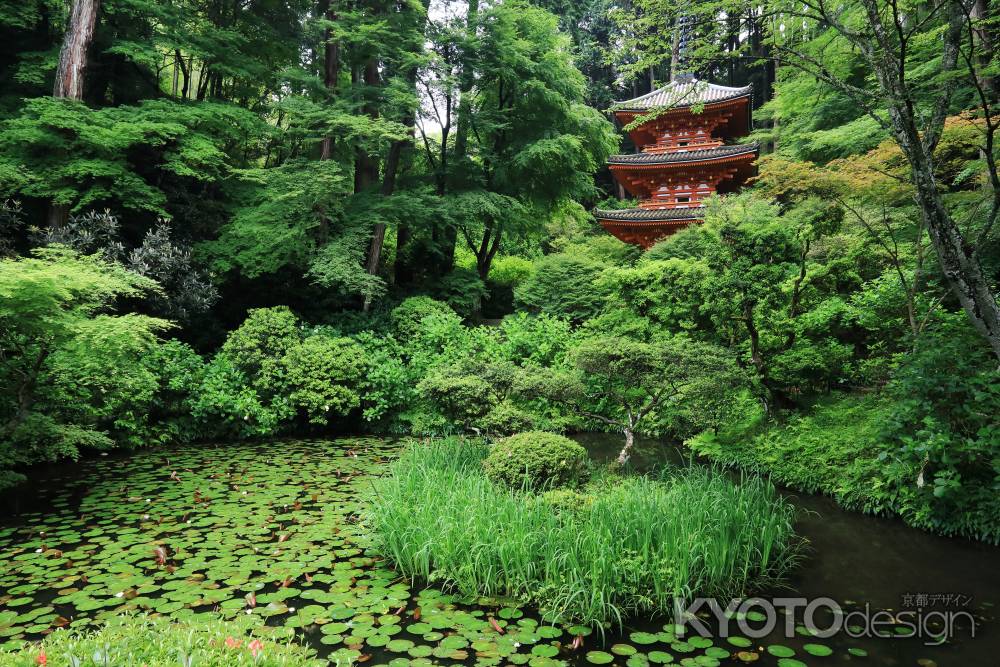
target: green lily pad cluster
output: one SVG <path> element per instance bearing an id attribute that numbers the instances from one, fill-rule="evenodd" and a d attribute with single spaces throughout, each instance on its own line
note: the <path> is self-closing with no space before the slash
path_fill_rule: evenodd
<path id="1" fill-rule="evenodd" d="M 14 650 L 62 628 L 86 629 L 129 611 L 189 622 L 239 619 L 270 627 L 274 636 L 302 640 L 336 666 L 360 663 L 409 667 L 439 664 L 555 666 L 601 664 L 641 667 L 672 664 L 697 667 L 730 664 L 750 641 L 681 637 L 673 624 L 601 637 L 592 627 L 573 625 L 554 625 L 513 600 L 463 597 L 439 589 L 415 587 L 375 553 L 365 515 L 372 483 L 398 451 L 400 444 L 370 437 L 327 441 L 287 441 L 256 445 L 190 447 L 168 452 L 144 451 L 125 459 L 102 459 L 81 464 L 74 477 L 49 479 L 32 491 L 43 497 L 46 510 L 19 515 L 15 524 L 0 527 L 0 650 Z M 774 647 L 767 656 L 789 660 L 793 655 Z"/>

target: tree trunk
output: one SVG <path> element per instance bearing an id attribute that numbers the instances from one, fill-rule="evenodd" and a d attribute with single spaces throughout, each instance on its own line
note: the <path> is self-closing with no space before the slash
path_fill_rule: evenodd
<path id="1" fill-rule="evenodd" d="M 99 7 L 99 0 L 74 0 L 59 56 L 52 97 L 79 100 L 83 99 L 88 52 L 93 39 Z M 48 215 L 48 224 L 53 227 L 63 226 L 68 218 L 70 205 L 52 203 Z"/>
<path id="2" fill-rule="evenodd" d="M 337 43 L 333 42 L 330 27 L 325 27 L 323 35 L 324 52 L 323 67 L 323 76 L 324 86 L 331 95 L 336 87 L 339 76 L 339 47 Z M 326 243 L 329 233 L 329 220 L 322 209 L 319 213 L 320 220 L 319 224 L 318 237 L 320 243 Z M 325 135 L 321 142 L 320 161 L 329 160 L 332 156 L 333 138 Z M 331 6 L 330 0 L 322 0 L 319 7 L 319 14 L 331 22 L 336 18 Z"/>
<path id="3" fill-rule="evenodd" d="M 379 168 L 378 160 L 359 147 L 356 151 L 355 164 L 355 177 L 354 192 L 360 192 L 366 189 L 377 181 Z M 378 61 L 373 57 L 364 64 L 363 79 L 365 87 L 374 87 L 379 85 L 380 79 L 378 68 Z M 365 113 L 372 118 L 378 118 L 378 109 L 373 103 L 367 103 L 364 108 Z"/>
<path id="4" fill-rule="evenodd" d="M 625 437 L 625 443 L 617 458 L 617 462 L 620 466 L 626 464 L 630 458 L 632 450 L 634 446 L 634 431 L 632 427 L 626 426 L 623 430 Z"/>
<path id="5" fill-rule="evenodd" d="M 994 46 L 988 23 L 989 19 L 988 0 L 975 0 L 971 8 L 970 17 L 972 23 L 976 51 L 976 61 L 978 68 L 976 75 L 980 86 L 994 96 L 997 94 L 996 77 L 985 73 L 992 60 L 994 52 Z"/>
<path id="6" fill-rule="evenodd" d="M 873 51 L 870 60 L 883 95 L 886 99 L 891 126 L 898 145 L 910 164 L 916 200 L 949 288 L 962 306 L 974 327 L 987 341 L 995 357 L 1000 361 L 1000 308 L 980 265 L 974 249 L 965 239 L 945 207 L 934 174 L 934 154 L 955 83 L 954 77 L 945 83 L 937 107 L 921 130 L 914 109 L 913 97 L 899 64 L 900 55 Z M 944 42 L 940 68 L 944 74 L 953 74 L 959 56 L 965 23 L 964 7 L 958 3 L 950 3 L 948 23 L 942 37 Z M 881 22 L 878 6 L 867 0 L 865 4 L 877 38 L 884 44 L 888 30 Z"/>
<path id="7" fill-rule="evenodd" d="M 324 60 L 323 73 L 324 87 L 329 91 L 333 91 L 336 87 L 339 76 L 339 44 L 332 41 L 332 36 L 330 28 L 326 27 L 323 34 L 324 48 Z M 333 138 L 328 136 L 323 138 L 321 145 L 321 160 L 331 159 Z M 321 4 L 320 12 L 327 20 L 332 22 L 337 18 L 329 0 L 325 0 Z"/>
<path id="8" fill-rule="evenodd" d="M 396 253 L 393 271 L 393 278 L 396 285 L 400 285 L 407 284 L 412 281 L 413 274 L 411 268 L 406 260 L 404 253 L 409 243 L 411 236 L 409 225 L 401 222 L 397 230 L 396 247 Z"/>
<path id="9" fill-rule="evenodd" d="M 470 94 L 474 84 L 475 72 L 469 48 L 466 48 L 463 58 L 462 67 L 459 79 L 459 98 L 458 121 L 455 144 L 455 155 L 459 160 L 466 155 L 468 136 L 471 125 L 471 116 L 472 112 Z M 466 22 L 466 39 L 471 41 L 475 38 L 478 27 L 478 18 L 479 0 L 468 0 Z"/>
<path id="10" fill-rule="evenodd" d="M 73 0 L 70 17 L 60 52 L 53 93 L 53 97 L 81 100 L 83 96 L 88 51 L 93 38 L 99 7 L 99 0 Z"/>
<path id="11" fill-rule="evenodd" d="M 670 70 L 669 74 L 671 82 L 676 82 L 681 69 L 680 36 L 680 25 L 681 19 L 679 15 L 674 22 L 671 46 Z"/>
<path id="12" fill-rule="evenodd" d="M 945 208 L 935 183 L 932 168 L 921 161 L 911 159 L 913 180 L 916 187 L 916 199 L 948 285 L 968 316 L 974 327 L 988 342 L 995 357 L 1000 361 L 1000 308 L 974 252 Z"/>

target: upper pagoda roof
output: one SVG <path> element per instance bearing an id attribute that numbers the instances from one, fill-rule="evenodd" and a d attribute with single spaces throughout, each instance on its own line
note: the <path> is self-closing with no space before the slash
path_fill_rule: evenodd
<path id="1" fill-rule="evenodd" d="M 699 104 L 710 104 L 748 96 L 752 91 L 752 84 L 744 87 L 727 87 L 693 79 L 688 81 L 673 81 L 655 90 L 635 98 L 614 103 L 611 111 L 635 111 L 642 112 L 657 108 L 684 108 Z"/>
<path id="2" fill-rule="evenodd" d="M 596 208 L 593 212 L 595 217 L 600 220 L 643 223 L 682 221 L 687 221 L 700 219 L 704 216 L 705 206 L 700 206 L 685 208 L 672 208 L 654 209 L 638 208 L 601 210 Z"/>
<path id="3" fill-rule="evenodd" d="M 608 164 L 623 164 L 652 165 L 683 162 L 694 162 L 703 161 L 746 154 L 756 155 L 759 150 L 759 145 L 756 141 L 748 144 L 722 145 L 713 148 L 659 153 L 642 152 L 633 154 L 613 155 L 608 158 Z"/>

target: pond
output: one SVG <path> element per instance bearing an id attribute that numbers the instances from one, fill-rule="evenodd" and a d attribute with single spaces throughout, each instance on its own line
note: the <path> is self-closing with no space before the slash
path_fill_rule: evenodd
<path id="1" fill-rule="evenodd" d="M 863 610 L 867 603 L 872 611 L 911 609 L 926 595 L 925 611 L 969 611 L 977 623 L 974 638 L 962 615 L 953 640 L 941 646 L 926 646 L 921 639 L 896 636 L 857 641 L 826 640 L 832 648 L 844 650 L 851 646 L 861 647 L 869 654 L 864 664 L 942 666 L 952 665 L 973 666 L 1000 665 L 1000 622 L 995 618 L 1000 600 L 1000 548 L 981 543 L 942 537 L 908 527 L 902 521 L 846 511 L 829 498 L 782 490 L 782 494 L 800 509 L 795 531 L 808 541 L 803 561 L 787 583 L 788 590 L 760 591 L 761 596 L 797 596 L 813 599 L 827 597 L 837 601 L 846 610 Z M 660 466 L 700 464 L 690 460 L 690 453 L 653 438 L 637 438 L 635 454 L 630 464 L 642 471 Z M 622 445 L 621 438 L 601 433 L 575 435 L 597 461 L 612 461 Z M 788 642 L 776 632 L 769 640 Z M 805 662 L 825 665 L 811 656 Z"/>
<path id="2" fill-rule="evenodd" d="M 1000 549 L 930 536 L 895 522 L 843 512 L 822 498 L 791 497 L 804 511 L 797 528 L 811 543 L 787 590 L 759 592 L 763 595 L 831 597 L 849 610 L 866 605 L 898 611 L 904 595 L 957 593 L 973 598 L 967 606 L 980 625 L 973 640 L 961 627 L 945 646 L 927 647 L 917 638 L 818 639 L 798 633 L 787 639 L 776 632 L 763 639 L 678 639 L 670 619 L 646 619 L 602 641 L 587 628 L 551 626 L 509 599 L 467 599 L 409 584 L 371 551 L 371 537 L 364 523 L 365 498 L 400 443 L 371 437 L 322 441 L 279 441 L 258 445 L 204 446 L 106 457 L 37 471 L 0 524 L 0 644 L 35 639 L 55 627 L 86 627 L 107 616 L 132 610 L 153 612 L 175 617 L 257 615 L 302 637 L 336 665 L 358 660 L 401 667 L 440 664 L 496 665 L 616 664 L 634 667 L 668 663 L 691 665 L 742 664 L 736 656 L 764 665 L 839 664 L 846 661 L 877 665 L 995 665 L 1000 651 L 993 604 L 1000 600 Z M 671 451 L 660 443 L 639 442 L 639 464 L 646 465 Z M 596 459 L 609 455 L 617 441 L 607 435 L 584 440 Z"/>

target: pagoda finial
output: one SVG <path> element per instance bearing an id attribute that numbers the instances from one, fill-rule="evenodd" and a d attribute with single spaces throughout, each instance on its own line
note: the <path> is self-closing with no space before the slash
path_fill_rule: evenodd
<path id="1" fill-rule="evenodd" d="M 690 41 L 690 17 L 686 14 L 682 14 L 678 17 L 671 66 L 671 78 L 674 83 L 688 83 L 694 80 L 694 74 L 690 69 L 689 55 Z"/>

